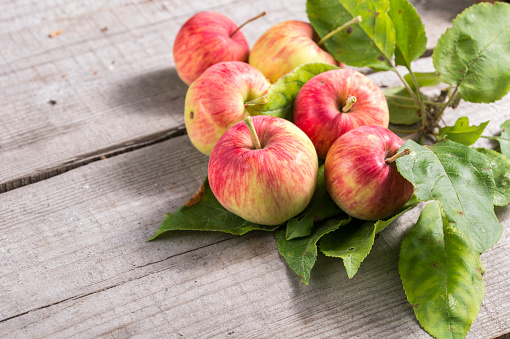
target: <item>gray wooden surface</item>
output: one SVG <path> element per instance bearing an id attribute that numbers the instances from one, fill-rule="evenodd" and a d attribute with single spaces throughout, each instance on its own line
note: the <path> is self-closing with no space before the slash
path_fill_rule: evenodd
<path id="1" fill-rule="evenodd" d="M 173 338 L 236 337 L 240 338 L 339 337 L 345 338 L 402 337 L 428 338 L 415 319 L 400 282 L 397 269 L 398 250 L 401 239 L 417 219 L 420 207 L 406 214 L 382 234 L 354 279 L 348 280 L 340 261 L 320 256 L 309 286 L 303 285 L 278 254 L 273 233 L 256 232 L 240 237 L 216 233 L 176 232 L 169 237 L 150 243 L 145 240 L 155 232 L 166 213 L 176 210 L 197 188 L 207 172 L 207 158 L 194 149 L 184 133 L 182 113 L 186 86 L 176 77 L 171 54 L 173 39 L 182 23 L 195 12 L 208 9 L 224 13 L 239 23 L 265 10 L 269 15 L 243 29 L 251 46 L 270 25 L 288 19 L 306 19 L 303 1 L 238 0 L 234 1 L 126 1 L 96 2 L 68 1 L 34 2 L 28 1 L 0 2 L 0 96 L 3 104 L 0 114 L 0 201 L 0 338 L 168 337 Z M 510 210 L 506 207 L 496 209 L 505 230 L 500 242 L 481 257 L 488 273 L 484 276 L 487 291 L 479 315 L 468 338 L 491 338 L 510 332 L 510 271 L 507 263 L 510 252 Z M 472 2 L 418 0 L 414 1 L 425 22 L 431 48 L 454 16 Z M 510 97 L 488 106 L 464 103 L 447 118 L 449 123 L 466 113 L 475 124 L 490 119 L 487 135 L 499 133 L 499 124 L 509 118 Z M 370 75 L 381 87 L 397 81 L 388 72 Z M 418 70 L 430 69 L 430 57 L 415 62 Z M 47 35 L 61 28 L 63 33 L 51 39 Z"/>

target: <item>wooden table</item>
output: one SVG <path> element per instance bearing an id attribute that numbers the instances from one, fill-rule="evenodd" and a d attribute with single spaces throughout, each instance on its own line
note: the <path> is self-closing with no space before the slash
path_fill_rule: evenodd
<path id="1" fill-rule="evenodd" d="M 372 251 L 353 280 L 348 280 L 340 260 L 320 256 L 308 286 L 303 284 L 279 255 L 273 233 L 256 232 L 240 237 L 217 233 L 177 232 L 160 241 L 145 241 L 155 232 L 167 212 L 173 212 L 192 195 L 206 174 L 208 158 L 194 149 L 184 132 L 183 109 L 187 86 L 180 81 L 173 66 L 172 45 L 179 28 L 192 14 L 206 9 L 221 12 L 239 23 L 265 10 L 269 14 L 243 29 L 251 47 L 269 26 L 287 19 L 306 20 L 304 0 L 271 1 L 267 0 L 176 1 L 126 0 L 87 2 L 76 0 L 32 1 L 22 0 L 0 2 L 0 230 L 0 338 L 78 337 L 201 338 L 211 337 L 266 338 L 318 337 L 365 338 L 429 338 L 416 320 L 401 285 L 397 269 L 399 242 L 418 217 L 420 208 L 406 214 L 379 236 Z M 486 292 L 482 308 L 467 338 L 494 338 L 510 332 L 510 208 L 504 207 L 496 211 L 506 231 L 497 245 L 481 256 L 487 271 L 485 275 Z M 415 0 L 429 34 L 429 52 L 456 14 L 473 2 L 469 1 Z M 490 105 L 464 103 L 454 112 L 448 113 L 446 123 L 453 123 L 459 115 L 468 115 L 474 124 L 491 119 L 485 135 L 499 134 L 499 125 L 510 116 L 510 96 Z M 398 81 L 388 72 L 369 75 L 380 85 L 389 85 Z M 416 61 L 416 69 L 431 71 L 430 57 Z M 495 145 L 483 140 L 479 145 Z"/>

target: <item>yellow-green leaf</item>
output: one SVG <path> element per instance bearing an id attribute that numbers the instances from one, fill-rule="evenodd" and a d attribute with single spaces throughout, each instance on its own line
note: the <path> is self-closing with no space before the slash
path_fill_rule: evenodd
<path id="1" fill-rule="evenodd" d="M 392 69 L 389 61 L 393 56 L 395 48 L 395 31 L 391 20 L 388 14 L 389 6 L 389 0 L 368 1 L 348 0 L 307 0 L 307 12 L 309 20 L 317 33 L 322 38 L 332 31 L 358 16 L 362 17 L 362 22 L 341 31 L 325 41 L 326 48 L 336 59 L 349 65 L 361 67 L 367 66 L 379 69 Z"/>
<path id="2" fill-rule="evenodd" d="M 464 338 L 474 320 L 479 312 L 484 293 L 484 285 L 482 277 L 483 270 L 477 251 L 472 248 L 467 236 L 451 223 L 445 215 L 438 201 L 433 201 L 424 208 L 417 223 L 411 230 L 403 241 L 400 252 L 399 271 L 405 292 L 417 318 L 424 329 L 436 338 Z"/>

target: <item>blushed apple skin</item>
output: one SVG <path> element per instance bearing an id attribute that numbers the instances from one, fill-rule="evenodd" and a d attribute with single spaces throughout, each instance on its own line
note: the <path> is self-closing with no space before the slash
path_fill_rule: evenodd
<path id="1" fill-rule="evenodd" d="M 188 85 L 194 81 L 208 68 L 217 63 L 225 61 L 240 61 L 247 62 L 249 55 L 249 46 L 241 30 L 231 37 L 230 36 L 238 27 L 231 19 L 219 13 L 207 11 L 198 13 L 192 17 L 182 26 L 177 35 L 174 43 L 173 52 L 175 67 L 179 77 Z"/>
<path id="2" fill-rule="evenodd" d="M 302 212 L 310 201 L 314 192 L 318 173 L 318 159 L 313 145 L 307 136 L 292 123 L 284 119 L 266 116 L 254 116 L 253 123 L 257 134 L 261 143 L 262 149 L 256 149 L 249 129 L 244 122 L 240 122 L 230 128 L 220 139 L 214 149 L 209 160 L 208 175 L 210 186 L 216 198 L 226 209 L 250 222 L 266 225 L 278 225 Z"/>
<path id="3" fill-rule="evenodd" d="M 374 82 L 364 75 L 356 71 L 348 69 L 338 69 L 319 74 L 311 79 L 302 87 L 297 96 L 294 106 L 294 123 L 306 133 L 315 145 L 318 155 L 322 159 L 326 158 L 328 150 L 338 137 L 351 130 L 360 126 L 369 125 L 381 126 L 387 128 L 389 124 L 389 111 L 385 96 L 382 91 Z M 355 96 L 357 100 L 347 113 L 341 111 L 350 95 Z"/>
<path id="4" fill-rule="evenodd" d="M 337 205 L 348 214 L 356 218 L 364 220 L 378 220 L 386 218 L 398 212 L 412 196 L 414 191 L 413 185 L 398 172 L 395 162 L 386 165 L 385 159 L 394 155 L 403 143 L 402 139 L 386 128 L 375 126 L 362 126 L 346 133 L 336 140 L 329 151 L 325 161 L 325 179 L 328 192 Z"/>
<path id="5" fill-rule="evenodd" d="M 249 63 L 258 69 L 273 83 L 277 81 L 280 77 L 290 72 L 295 68 L 304 64 L 320 62 L 334 65 L 338 65 L 334 58 L 328 53 L 319 47 L 314 40 L 314 31 L 312 26 L 308 23 L 293 20 L 281 22 L 273 26 L 262 35 L 257 41 L 250 52 L 249 59 Z"/>
<path id="6" fill-rule="evenodd" d="M 231 61 L 216 64 L 207 69 L 188 89 L 185 100 L 185 110 L 184 117 L 186 129 L 189 137 L 194 146 L 202 153 L 210 155 L 215 144 L 228 128 L 248 116 L 244 103 L 262 96 L 266 93 L 270 85 L 264 75 L 255 68 L 244 62 Z"/>

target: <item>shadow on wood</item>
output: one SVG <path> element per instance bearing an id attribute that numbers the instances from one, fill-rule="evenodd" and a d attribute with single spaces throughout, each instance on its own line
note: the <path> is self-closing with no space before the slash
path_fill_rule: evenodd
<path id="1" fill-rule="evenodd" d="M 119 105 L 127 107 L 129 112 L 130 111 L 145 115 L 149 114 L 165 116 L 169 115 L 177 121 L 183 122 L 184 104 L 185 97 L 188 86 L 179 79 L 175 68 L 166 68 L 160 70 L 136 76 L 130 79 L 124 80 L 116 86 L 111 94 L 112 105 L 115 106 Z"/>

